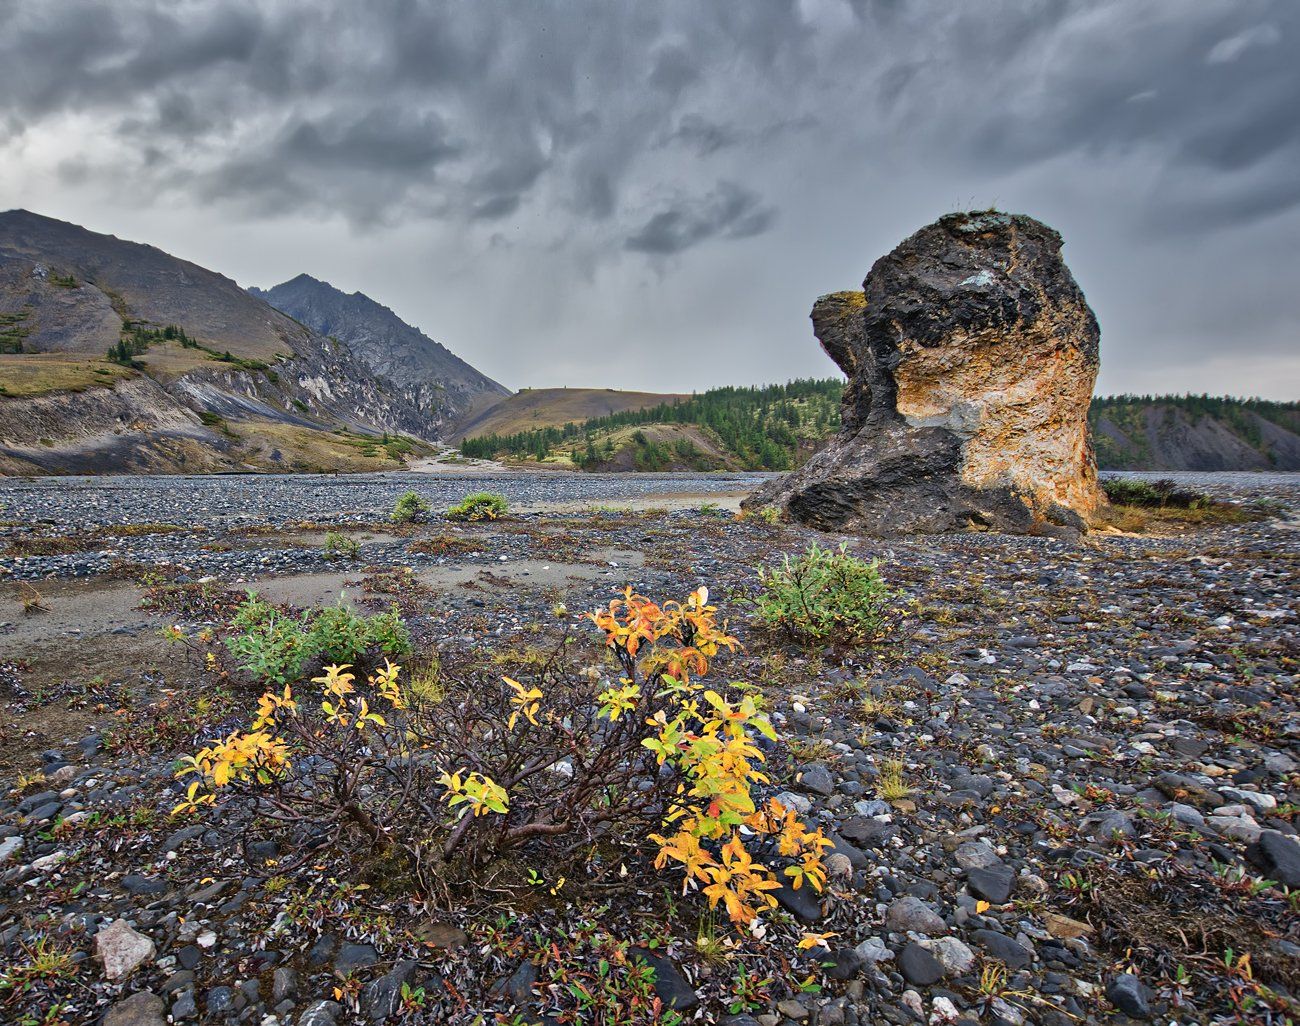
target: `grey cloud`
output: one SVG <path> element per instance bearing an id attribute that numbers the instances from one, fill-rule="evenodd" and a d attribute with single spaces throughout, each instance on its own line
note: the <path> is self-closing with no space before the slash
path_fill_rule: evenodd
<path id="1" fill-rule="evenodd" d="M 774 222 L 775 210 L 763 204 L 758 196 L 735 183 L 723 182 L 709 194 L 699 197 L 678 199 L 652 215 L 642 226 L 625 239 L 625 249 L 656 255 L 678 254 L 710 238 L 718 237 L 736 239 L 750 237 L 766 231 Z"/>
<path id="2" fill-rule="evenodd" d="M 702 156 L 707 156 L 719 150 L 736 145 L 742 136 L 733 128 L 716 123 L 696 113 L 688 113 L 681 117 L 672 131 L 665 138 L 664 143 L 675 142 L 687 146 Z"/>
<path id="3" fill-rule="evenodd" d="M 1239 247 L 1215 283 L 1224 316 L 1262 353 L 1300 322 L 1287 254 L 1300 222 L 1300 5 L 1293 0 L 0 0 L 0 186 L 13 200 L 57 215 L 67 196 L 126 237 L 165 207 L 191 238 L 231 236 L 230 265 L 219 269 L 247 279 L 287 278 L 302 268 L 242 270 L 260 259 L 241 238 L 274 218 L 279 239 L 342 222 L 339 251 L 368 253 L 383 287 L 382 261 L 435 261 L 453 253 L 462 274 L 448 317 L 476 280 L 547 271 L 545 312 L 514 305 L 480 342 L 506 351 L 548 317 L 554 345 L 579 353 L 612 330 L 598 321 L 587 282 L 620 310 L 647 267 L 680 320 L 628 330 L 690 338 L 716 324 L 716 301 L 692 306 L 686 297 L 732 286 L 763 379 L 803 371 L 808 341 L 804 314 L 819 290 L 860 280 L 869 263 L 917 226 L 968 197 L 1023 208 L 1064 229 L 1111 341 L 1126 327 L 1149 324 L 1155 289 L 1142 283 L 1162 277 L 1161 318 L 1187 362 L 1220 350 L 1198 301 L 1205 291 L 1184 284 L 1230 239 Z M 1131 327 L 1131 344 L 1107 341 L 1108 359 L 1125 368 L 1156 360 L 1145 352 L 1149 330 Z M 431 334 L 443 314 L 423 290 L 377 297 L 399 310 L 427 303 Z M 751 274 L 775 282 L 761 303 L 737 284 Z M 771 232 L 773 247 L 706 245 Z M 492 368 L 536 359 L 543 339 Z M 482 305 L 465 300 L 461 323 L 477 324 Z"/>
<path id="4" fill-rule="evenodd" d="M 520 206 L 520 198 L 518 194 L 494 196 L 475 205 L 470 215 L 472 220 L 496 220 L 514 213 Z"/>
<path id="5" fill-rule="evenodd" d="M 671 94 L 677 94 L 700 77 L 700 73 L 693 56 L 681 46 L 671 45 L 663 48 L 656 54 L 648 79 L 651 85 Z"/>

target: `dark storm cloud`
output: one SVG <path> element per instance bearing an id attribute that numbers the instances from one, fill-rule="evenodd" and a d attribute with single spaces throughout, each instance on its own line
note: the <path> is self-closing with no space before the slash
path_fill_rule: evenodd
<path id="1" fill-rule="evenodd" d="M 1143 263 L 1103 288 L 1108 323 L 1147 323 L 1152 291 L 1137 284 L 1144 274 L 1165 274 L 1171 294 L 1200 271 L 1188 261 L 1233 233 L 1257 233 L 1229 273 L 1252 287 L 1278 281 L 1273 307 L 1241 303 L 1235 322 L 1259 350 L 1274 352 L 1300 317 L 1277 255 L 1300 226 L 1300 87 L 1300 4 L 1286 0 L 986 0 L 756 0 L 744 3 L 618 0 L 290 2 L 286 0 L 118 0 L 114 3 L 0 1 L 0 186 L 30 167 L 23 189 L 37 203 L 49 188 L 97 193 L 101 210 L 149 210 L 159 203 L 228 225 L 282 218 L 285 232 L 342 218 L 361 238 L 424 225 L 424 236 L 469 262 L 485 252 L 482 274 L 512 273 L 503 252 L 545 253 L 556 322 L 588 317 L 580 289 L 570 299 L 562 283 L 651 266 L 688 284 L 742 279 L 726 261 L 763 259 L 788 292 L 786 332 L 797 331 L 816 284 L 800 273 L 851 282 L 908 230 L 965 200 L 1016 202 L 1065 227 L 1072 254 L 1093 252 L 1092 279 L 1105 281 L 1114 261 Z M 1181 348 L 1187 359 L 1213 359 L 1219 341 L 1202 328 L 1199 291 L 1182 302 Z M 564 330 L 565 343 L 581 348 L 605 328 Z M 767 321 L 752 328 L 773 354 L 785 351 Z M 681 305 L 682 322 L 711 314 Z"/>
<path id="2" fill-rule="evenodd" d="M 659 255 L 677 254 L 710 238 L 746 238 L 763 232 L 771 225 L 775 215 L 774 211 L 764 206 L 758 196 L 733 183 L 723 182 L 709 194 L 698 197 L 683 197 L 673 200 L 663 209 L 655 213 L 638 229 L 625 240 L 625 247 L 633 251 Z"/>
<path id="3" fill-rule="evenodd" d="M 719 150 L 736 145 L 740 140 L 741 134 L 733 128 L 715 123 L 698 114 L 691 113 L 682 116 L 673 129 L 664 139 L 665 143 L 678 143 L 688 147 L 702 156 L 707 156 Z"/>

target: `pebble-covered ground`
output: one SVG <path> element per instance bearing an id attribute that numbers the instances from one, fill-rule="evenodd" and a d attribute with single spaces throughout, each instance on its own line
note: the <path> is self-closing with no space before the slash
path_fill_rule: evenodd
<path id="1" fill-rule="evenodd" d="M 980 534 L 889 540 L 842 539 L 699 508 L 567 510 L 552 503 L 622 506 L 634 499 L 735 492 L 745 479 L 526 477 L 421 480 L 401 478 L 138 480 L 2 483 L 0 639 L 0 887 L 0 1022 L 341 1024 L 347 1022 L 619 1022 L 582 997 L 617 979 L 633 945 L 654 965 L 661 1023 L 1003 1023 L 1296 1021 L 1300 982 L 1300 706 L 1298 479 L 1284 474 L 1194 480 L 1221 499 L 1270 503 L 1271 520 L 1209 527 L 1155 524 L 1149 535 L 1095 535 L 1081 548 L 1041 538 Z M 783 740 L 768 752 L 773 790 L 836 841 L 827 893 L 786 892 L 765 938 L 739 937 L 702 916 L 703 901 L 648 882 L 630 899 L 599 905 L 573 890 L 527 902 L 422 903 L 327 855 L 280 874 L 291 853 L 272 836 L 251 853 L 235 844 L 251 810 L 176 821 L 173 758 L 246 717 L 247 691 L 188 642 L 166 646 L 160 628 L 220 629 L 233 589 L 250 581 L 279 602 L 400 604 L 419 647 L 437 647 L 445 669 L 545 648 L 575 612 L 605 603 L 626 584 L 663 599 L 706 583 L 746 651 L 719 661 L 719 673 L 761 686 Z M 817 541 L 875 559 L 899 594 L 886 637 L 869 647 L 807 649 L 761 632 L 746 601 L 757 589 L 755 569 Z M 530 512 L 497 524 L 390 526 L 381 517 L 412 486 L 441 506 L 483 486 Z M 356 554 L 322 551 L 327 527 L 359 543 Z M 803 951 L 794 943 L 808 929 L 826 938 Z M 590 630 L 572 630 L 600 666 Z"/>

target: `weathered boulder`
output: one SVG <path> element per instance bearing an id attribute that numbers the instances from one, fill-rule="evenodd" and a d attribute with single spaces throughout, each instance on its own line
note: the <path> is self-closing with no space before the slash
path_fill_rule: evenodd
<path id="1" fill-rule="evenodd" d="M 987 212 L 948 215 L 911 236 L 873 266 L 861 292 L 836 293 L 817 300 L 811 316 L 821 346 L 850 378 L 842 400 L 842 429 L 830 444 L 799 470 L 768 483 L 745 502 L 746 507 L 779 506 L 797 520 L 823 529 L 879 534 L 938 532 L 978 526 L 1018 532 L 1074 533 L 1082 530 L 1106 500 L 1098 485 L 1086 417 L 1099 365 L 1099 326 L 1060 254 L 1062 241 L 1057 232 L 1029 217 Z"/>

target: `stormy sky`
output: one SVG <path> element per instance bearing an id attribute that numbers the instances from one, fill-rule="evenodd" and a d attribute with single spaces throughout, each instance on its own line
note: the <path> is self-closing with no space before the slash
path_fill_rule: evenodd
<path id="1" fill-rule="evenodd" d="M 380 300 L 503 383 L 685 390 L 831 373 L 806 320 L 816 295 L 859 285 L 872 262 L 917 228 L 948 211 L 993 206 L 1037 216 L 1064 233 L 1066 257 L 1102 323 L 1102 391 L 1181 391 L 1300 397 L 1300 4 L 1292 0 L 515 0 L 212 3 L 189 0 L 0 0 L 0 208 L 23 207 L 155 246 L 265 288 L 303 271 Z"/>

